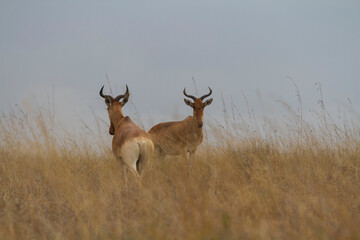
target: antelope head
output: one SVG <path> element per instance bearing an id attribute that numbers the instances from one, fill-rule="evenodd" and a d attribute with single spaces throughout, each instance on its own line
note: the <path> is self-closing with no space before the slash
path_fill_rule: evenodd
<path id="1" fill-rule="evenodd" d="M 127 84 L 126 86 L 126 90 L 125 94 L 119 95 L 117 97 L 113 98 L 112 96 L 103 94 L 103 91 L 104 85 L 101 89 L 99 93 L 101 97 L 105 99 L 105 102 L 107 106 L 108 116 L 109 114 L 110 123 L 109 134 L 114 135 L 115 130 L 114 125 L 114 121 L 120 117 L 120 119 L 123 117 L 122 108 L 128 101 L 130 95 L 129 92 Z M 122 101 L 119 100 L 123 99 L 122 100 Z"/>
<path id="2" fill-rule="evenodd" d="M 192 99 L 194 102 L 191 101 L 185 98 L 184 100 L 186 105 L 187 105 L 193 108 L 193 117 L 195 117 L 197 122 L 198 127 L 200 128 L 203 126 L 203 122 L 204 108 L 212 103 L 213 99 L 211 98 L 203 102 L 204 99 L 212 94 L 212 91 L 210 87 L 209 88 L 209 93 L 204 95 L 199 98 L 197 98 L 191 95 L 188 95 L 186 92 L 186 88 L 184 88 L 183 94 L 187 97 Z"/>

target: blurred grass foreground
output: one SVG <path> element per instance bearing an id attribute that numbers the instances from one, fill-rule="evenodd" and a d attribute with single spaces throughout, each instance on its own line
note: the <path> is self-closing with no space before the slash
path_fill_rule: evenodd
<path id="1" fill-rule="evenodd" d="M 104 135 L 88 130 L 86 126 L 81 134 L 70 133 L 65 130 L 59 135 L 55 133 L 56 126 L 52 113 L 40 109 L 35 113 L 28 113 L 19 108 L 2 113 L 0 120 L 0 239 L 360 239 L 360 137 L 359 118 L 355 116 L 350 120 L 334 121 L 323 107 L 316 116 L 319 124 L 306 122 L 298 111 L 292 119 L 281 124 L 268 120 L 247 122 L 240 116 L 230 116 L 224 106 L 224 123 L 211 123 L 206 118 L 207 137 L 190 163 L 175 157 L 168 157 L 163 161 L 154 160 L 152 167 L 142 178 L 141 185 L 128 171 L 126 183 L 122 167 L 113 157 L 111 151 L 111 137 L 107 135 L 107 125 L 98 128 Z"/>

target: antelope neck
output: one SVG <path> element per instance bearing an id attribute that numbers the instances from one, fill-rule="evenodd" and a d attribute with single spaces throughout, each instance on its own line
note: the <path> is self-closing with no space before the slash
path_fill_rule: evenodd
<path id="1" fill-rule="evenodd" d="M 203 125 L 200 127 L 199 128 L 199 124 L 197 120 L 196 116 L 192 116 L 191 120 L 192 120 L 190 125 L 193 130 L 193 131 L 200 130 L 202 129 Z"/>
<path id="2" fill-rule="evenodd" d="M 114 126 L 115 130 L 116 130 L 116 129 L 120 123 L 121 120 L 124 119 L 124 114 L 123 116 L 122 112 L 119 111 L 119 112 L 114 113 L 111 120 Z"/>

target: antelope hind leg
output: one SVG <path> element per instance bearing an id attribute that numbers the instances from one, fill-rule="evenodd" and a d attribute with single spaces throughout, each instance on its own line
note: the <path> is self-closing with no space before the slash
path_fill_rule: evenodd
<path id="1" fill-rule="evenodd" d="M 130 168 L 135 175 L 139 177 L 139 173 L 137 170 L 137 161 L 139 160 L 140 154 L 140 148 L 137 142 L 133 141 L 130 141 L 125 143 L 121 150 L 122 154 L 122 159 L 123 159 L 125 164 Z"/>

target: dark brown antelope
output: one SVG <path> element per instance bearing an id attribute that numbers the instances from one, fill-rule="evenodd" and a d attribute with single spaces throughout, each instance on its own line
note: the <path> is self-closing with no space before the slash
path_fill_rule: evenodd
<path id="1" fill-rule="evenodd" d="M 157 124 L 149 130 L 149 134 L 155 146 L 155 156 L 160 159 L 165 157 L 167 155 L 180 155 L 188 159 L 187 152 L 191 156 L 196 152 L 198 145 L 202 142 L 203 136 L 203 122 L 204 108 L 212 103 L 213 99 L 211 98 L 203 102 L 204 99 L 212 94 L 211 88 L 209 88 L 209 93 L 199 98 L 187 94 L 184 87 L 183 93 L 186 97 L 191 98 L 194 102 L 187 99 L 184 99 L 186 105 L 188 105 L 193 108 L 193 116 L 188 117 L 182 121 L 166 122 Z"/>
<path id="2" fill-rule="evenodd" d="M 120 95 L 115 98 L 109 95 L 103 95 L 103 86 L 100 91 L 100 96 L 104 98 L 107 107 L 110 123 L 109 133 L 114 136 L 112 142 L 112 150 L 115 157 L 117 159 L 124 165 L 128 166 L 137 176 L 140 176 L 150 161 L 154 150 L 154 147 L 151 139 L 147 133 L 136 125 L 132 121 L 128 116 L 124 117 L 122 110 L 122 108 L 127 102 L 130 96 L 127 84 L 125 94 Z"/>

